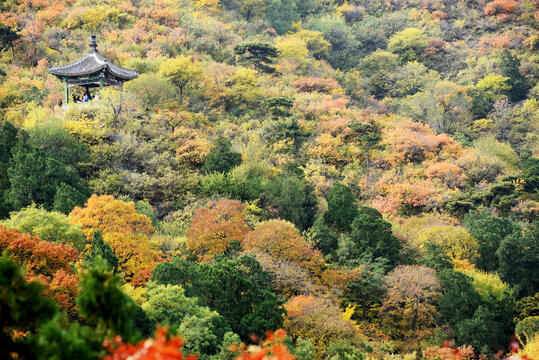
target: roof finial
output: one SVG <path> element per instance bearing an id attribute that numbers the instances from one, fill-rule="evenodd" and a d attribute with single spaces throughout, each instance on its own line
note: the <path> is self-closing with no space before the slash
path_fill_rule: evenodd
<path id="1" fill-rule="evenodd" d="M 93 33 L 90 37 L 90 45 L 89 43 L 90 48 L 89 52 L 92 53 L 98 52 L 97 51 L 97 46 L 96 39 L 96 35 L 93 35 Z"/>

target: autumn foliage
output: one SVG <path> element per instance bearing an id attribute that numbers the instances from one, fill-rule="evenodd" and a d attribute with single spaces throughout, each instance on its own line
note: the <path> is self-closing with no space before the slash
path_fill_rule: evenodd
<path id="1" fill-rule="evenodd" d="M 132 202 L 127 203 L 120 200 L 116 200 L 113 196 L 107 195 L 98 196 L 94 194 L 88 200 L 84 208 L 76 207 L 69 215 L 73 222 L 80 224 L 84 233 L 89 240 L 92 237 L 95 231 L 99 230 L 103 233 L 121 233 L 127 235 L 142 234 L 149 235 L 156 231 L 150 220 L 147 216 L 137 213 L 135 209 L 135 204 Z"/>
<path id="2" fill-rule="evenodd" d="M 232 241 L 237 241 L 241 243 L 250 229 L 245 223 L 242 213 L 245 207 L 242 203 L 236 200 L 222 199 L 217 202 L 209 202 L 206 208 L 201 208 L 196 211 L 196 215 L 192 218 L 190 227 L 187 232 L 188 241 L 187 246 L 201 259 L 206 261 L 212 258 L 213 254 L 217 254 L 225 252 Z"/>

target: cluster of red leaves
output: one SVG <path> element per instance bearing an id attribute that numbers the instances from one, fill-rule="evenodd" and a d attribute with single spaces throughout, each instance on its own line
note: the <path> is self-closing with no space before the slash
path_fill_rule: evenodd
<path id="1" fill-rule="evenodd" d="M 249 351 L 245 345 L 242 346 L 242 353 L 235 360 L 295 360 L 295 356 L 289 353 L 288 348 L 283 343 L 286 335 L 286 331 L 279 329 L 275 333 L 269 332 L 266 341 L 262 347 L 253 351 Z"/>
<path id="2" fill-rule="evenodd" d="M 430 347 L 423 351 L 423 356 L 428 360 L 435 360 L 439 359 L 450 360 L 474 360 L 478 358 L 475 356 L 473 347 L 464 345 L 456 348 L 452 348 L 453 343 L 449 341 L 445 341 L 441 347 L 436 346 Z M 484 355 L 479 355 L 479 360 L 484 359 Z"/>
<path id="3" fill-rule="evenodd" d="M 198 357 L 196 355 L 184 356 L 181 349 L 184 343 L 180 336 L 169 336 L 167 328 L 158 327 L 155 334 L 154 339 L 147 339 L 135 344 L 130 344 L 122 341 L 121 336 L 116 336 L 112 341 L 106 340 L 104 346 L 107 350 L 110 353 L 104 357 L 104 360 L 181 360 L 194 360 Z"/>
<path id="4" fill-rule="evenodd" d="M 505 17 L 509 14 L 512 13 L 518 4 L 517 1 L 511 0 L 494 0 L 486 5 L 484 12 L 487 15 L 494 15 L 498 17 Z"/>
<path id="5" fill-rule="evenodd" d="M 75 310 L 75 299 L 77 295 L 77 291 L 78 279 L 71 269 L 71 263 L 75 262 L 78 258 L 78 250 L 69 246 L 62 244 L 44 241 L 35 236 L 28 234 L 21 234 L 14 230 L 9 231 L 4 227 L 0 227 L 0 253 L 7 249 L 9 255 L 15 262 L 26 266 L 27 271 L 26 278 L 29 281 L 36 279 L 41 281 L 46 288 L 45 293 L 46 296 L 52 295 L 56 300 L 62 309 L 66 311 L 70 314 L 74 314 Z"/>

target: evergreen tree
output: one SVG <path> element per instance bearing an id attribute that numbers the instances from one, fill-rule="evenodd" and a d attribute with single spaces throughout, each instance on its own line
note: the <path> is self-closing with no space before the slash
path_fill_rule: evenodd
<path id="1" fill-rule="evenodd" d="M 508 49 L 502 53 L 501 57 L 500 68 L 501 75 L 502 75 L 508 78 L 507 84 L 511 87 L 508 93 L 509 98 L 514 102 L 520 101 L 526 98 L 527 90 L 528 88 L 526 80 L 520 72 L 520 61 L 517 57 L 512 55 Z"/>
<path id="2" fill-rule="evenodd" d="M 327 198 L 328 210 L 324 215 L 324 220 L 329 224 L 334 226 L 337 230 L 341 231 L 350 232 L 353 220 L 360 214 L 355 204 L 355 199 L 350 188 L 340 183 L 336 182 L 328 194 Z"/>
<path id="3" fill-rule="evenodd" d="M 222 136 L 219 136 L 216 141 L 208 157 L 201 170 L 205 173 L 218 172 L 227 173 L 233 168 L 241 164 L 241 154 L 237 152 L 231 151 L 231 145 L 230 140 Z"/>

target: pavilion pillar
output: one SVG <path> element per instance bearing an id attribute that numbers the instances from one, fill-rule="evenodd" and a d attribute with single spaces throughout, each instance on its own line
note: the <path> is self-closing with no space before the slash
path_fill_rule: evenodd
<path id="1" fill-rule="evenodd" d="M 99 80 L 100 90 L 102 90 L 104 86 L 104 74 L 102 71 L 99 76 Z"/>
<path id="2" fill-rule="evenodd" d="M 65 91 L 64 92 L 64 103 L 66 106 L 69 102 L 69 94 L 68 79 L 66 78 L 64 78 Z"/>

